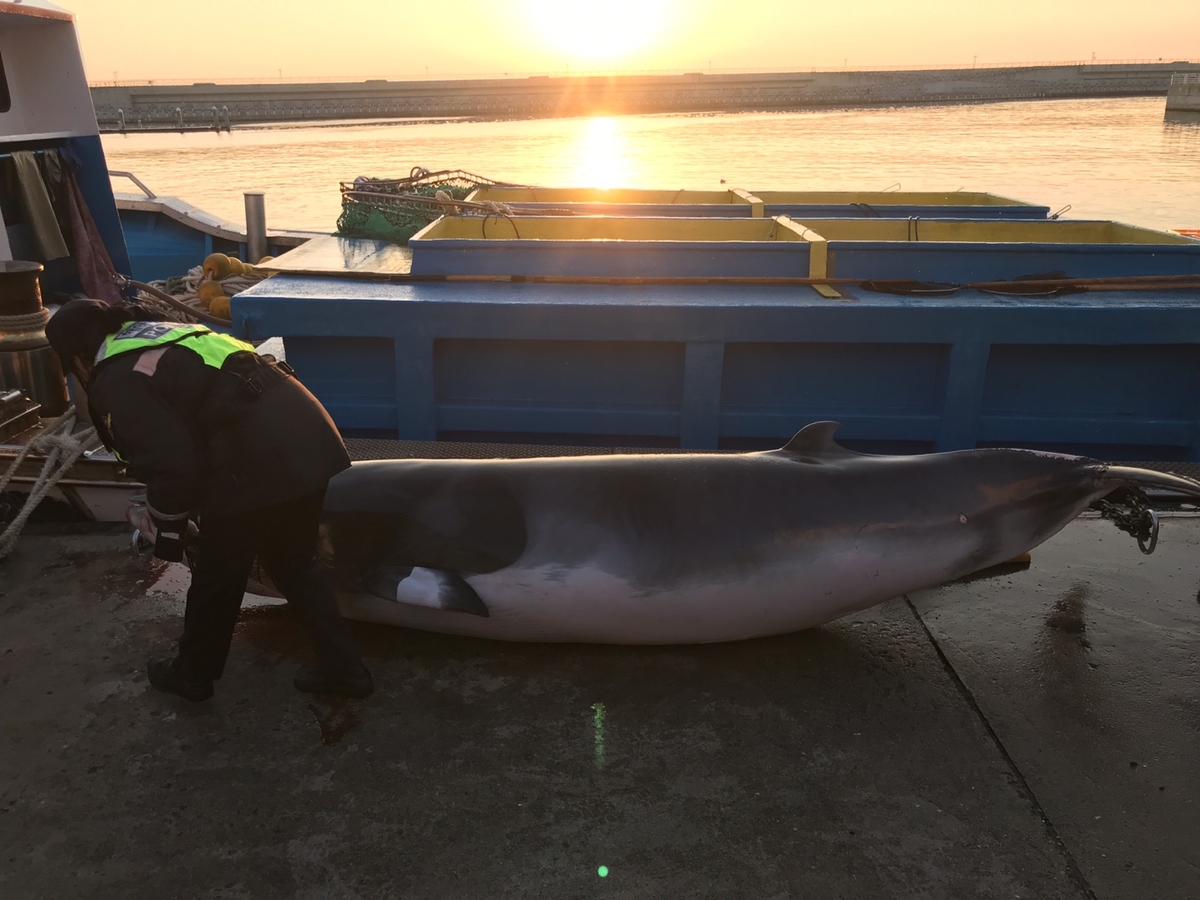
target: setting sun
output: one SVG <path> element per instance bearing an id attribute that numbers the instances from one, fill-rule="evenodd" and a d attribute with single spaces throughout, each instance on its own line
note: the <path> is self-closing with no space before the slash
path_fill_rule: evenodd
<path id="1" fill-rule="evenodd" d="M 578 0 L 569 4 L 558 0 L 525 0 L 526 15 L 532 28 L 550 49 L 572 59 L 591 61 L 608 61 L 618 59 L 647 47 L 663 34 L 675 5 L 674 0 Z"/>

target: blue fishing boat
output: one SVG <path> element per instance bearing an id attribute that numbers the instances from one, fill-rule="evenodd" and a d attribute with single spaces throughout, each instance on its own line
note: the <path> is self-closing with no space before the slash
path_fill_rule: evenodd
<path id="1" fill-rule="evenodd" d="M 234 222 L 214 215 L 179 198 L 158 195 L 132 173 L 112 172 L 113 176 L 132 180 L 138 190 L 115 192 L 114 197 L 129 257 L 131 276 L 142 282 L 158 281 L 181 275 L 212 254 L 221 253 L 245 260 L 250 258 L 250 240 L 247 223 Z M 309 240 L 317 233 L 298 230 L 265 229 L 266 253 L 277 256 Z"/>

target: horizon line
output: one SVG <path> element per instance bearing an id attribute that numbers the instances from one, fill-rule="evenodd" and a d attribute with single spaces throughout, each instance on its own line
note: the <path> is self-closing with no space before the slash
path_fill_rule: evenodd
<path id="1" fill-rule="evenodd" d="M 195 78 L 121 79 L 88 81 L 89 88 L 279 84 L 440 82 L 447 81 L 547 78 L 584 78 L 649 76 L 674 77 L 704 75 L 746 75 L 897 72 L 902 71 L 960 71 L 1000 69 L 1132 65 L 1200 65 L 1200 59 L 1093 59 L 1086 60 L 962 63 L 853 67 L 820 66 L 749 68 L 706 68 L 624 69 L 554 70 L 471 73 L 430 73 L 401 76 L 360 75 L 283 77 L 282 72 L 276 77 L 217 78 L 201 80 Z"/>

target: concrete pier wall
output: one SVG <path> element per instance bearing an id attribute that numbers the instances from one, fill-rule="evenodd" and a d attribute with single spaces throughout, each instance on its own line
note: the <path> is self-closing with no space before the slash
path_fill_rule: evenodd
<path id="1" fill-rule="evenodd" d="M 224 127 L 240 124 L 331 119 L 463 117 L 522 118 L 610 114 L 762 110 L 824 107 L 1121 96 L 1163 96 L 1175 74 L 1200 74 L 1200 62 L 1142 63 L 884 71 L 550 77 L 395 82 L 380 80 L 353 83 L 137 85 L 95 86 L 91 92 L 102 131 Z"/>
<path id="2" fill-rule="evenodd" d="M 1200 113 L 1200 75 L 1192 73 L 1182 74 L 1174 75 L 1169 88 L 1166 108 L 1168 112 L 1193 112 Z"/>

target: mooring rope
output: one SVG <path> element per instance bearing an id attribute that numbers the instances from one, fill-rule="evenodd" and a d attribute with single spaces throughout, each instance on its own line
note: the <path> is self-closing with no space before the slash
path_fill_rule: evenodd
<path id="1" fill-rule="evenodd" d="M 0 316 L 0 332 L 19 332 L 42 329 L 49 320 L 51 312 L 42 306 L 36 313 L 8 316 Z"/>
<path id="2" fill-rule="evenodd" d="M 229 320 L 212 314 L 206 310 L 199 296 L 199 287 L 206 279 L 201 267 L 194 267 L 184 276 L 152 282 L 148 284 L 125 278 L 120 279 L 119 284 L 137 288 L 140 292 L 138 301 L 178 320 L 180 314 L 197 321 L 226 326 L 230 324 Z M 265 273 L 249 275 L 232 275 L 216 280 L 226 296 L 231 297 L 257 284 L 267 277 Z"/>
<path id="3" fill-rule="evenodd" d="M 6 558 L 13 550 L 24 526 L 39 504 L 67 473 L 77 460 L 92 446 L 98 444 L 96 428 L 89 428 L 76 434 L 71 433 L 77 421 L 76 407 L 72 406 L 23 447 L 0 480 L 0 492 L 4 491 L 30 453 L 47 453 L 45 463 L 21 509 L 0 535 L 0 560 Z"/>

